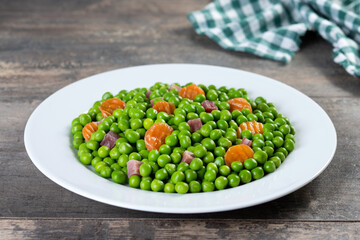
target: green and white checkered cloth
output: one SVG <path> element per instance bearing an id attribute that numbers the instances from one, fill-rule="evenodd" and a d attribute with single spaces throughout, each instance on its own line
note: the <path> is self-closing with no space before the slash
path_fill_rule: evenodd
<path id="1" fill-rule="evenodd" d="M 226 49 L 247 52 L 274 60 L 289 62 L 299 47 L 301 37 L 309 30 L 317 31 L 322 37 L 333 45 L 333 57 L 335 62 L 343 66 L 347 72 L 355 76 L 360 76 L 360 0 L 262 0 L 216 0 L 201 10 L 188 14 L 188 18 L 193 25 L 195 30 L 199 34 L 204 34 Z"/>

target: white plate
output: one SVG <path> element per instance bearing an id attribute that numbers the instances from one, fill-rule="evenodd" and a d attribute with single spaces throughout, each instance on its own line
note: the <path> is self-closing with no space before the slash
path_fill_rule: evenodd
<path id="1" fill-rule="evenodd" d="M 24 137 L 26 150 L 36 167 L 46 176 L 63 187 L 85 197 L 101 202 L 116 206 L 132 209 L 155 212 L 172 213 L 194 213 L 215 212 L 243 208 L 259 204 L 273 200 L 295 191 L 311 181 L 321 173 L 330 162 L 335 152 L 337 142 L 335 129 L 330 119 L 323 109 L 307 96 L 291 87 L 272 79 L 252 73 L 228 68 L 212 66 L 187 64 L 165 64 L 134 67 L 116 70 L 95 75 L 76 82 L 61 89 L 43 101 L 31 115 L 26 125 Z M 187 194 L 183 195 L 151 192 L 135 189 L 114 183 L 97 175 L 78 161 L 71 146 L 71 136 L 70 131 L 71 121 L 81 113 L 87 111 L 95 101 L 101 99 L 102 94 L 108 91 L 115 93 L 123 89 L 129 90 L 139 87 L 149 87 L 158 81 L 171 83 L 175 82 L 184 83 L 191 81 L 199 84 L 245 88 L 252 99 L 260 95 L 277 106 L 278 111 L 288 117 L 296 130 L 296 148 L 276 171 L 259 180 L 235 188 L 207 193 Z"/>

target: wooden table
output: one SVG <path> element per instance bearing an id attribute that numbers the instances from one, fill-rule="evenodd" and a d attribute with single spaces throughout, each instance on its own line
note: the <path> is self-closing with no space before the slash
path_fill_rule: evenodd
<path id="1" fill-rule="evenodd" d="M 0 209 L 0 239 L 38 239 L 61 238 L 71 239 L 116 238 L 168 238 L 181 236 L 185 238 L 202 238 L 295 239 L 354 239 L 360 237 L 360 160 L 359 118 L 360 114 L 360 81 L 346 73 L 344 69 L 332 61 L 331 45 L 313 33 L 309 33 L 304 37 L 301 48 L 289 65 L 264 59 L 245 53 L 225 51 L 206 37 L 196 35 L 186 17 L 186 13 L 203 8 L 209 2 L 188 0 L 174 1 L 149 1 L 145 0 L 127 1 L 106 0 L 70 1 L 43 0 L 33 1 L 1 1 L 0 8 Z M 110 206 L 82 197 L 59 186 L 47 178 L 33 165 L 24 148 L 23 135 L 26 122 L 33 110 L 45 99 L 60 88 L 87 76 L 113 69 L 155 63 L 195 63 L 225 66 L 257 73 L 273 78 L 292 86 L 306 94 L 323 107 L 335 124 L 338 136 L 338 145 L 336 153 L 330 165 L 318 178 L 299 190 L 282 198 L 254 207 L 226 212 L 191 215 L 160 214 L 136 211 Z"/>

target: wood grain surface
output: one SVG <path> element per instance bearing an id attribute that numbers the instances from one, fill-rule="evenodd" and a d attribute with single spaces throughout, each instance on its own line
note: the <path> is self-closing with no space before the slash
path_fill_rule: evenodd
<path id="1" fill-rule="evenodd" d="M 360 101 L 360 79 L 348 75 L 343 68 L 332 61 L 332 46 L 313 33 L 308 33 L 302 40 L 301 49 L 288 65 L 264 59 L 245 53 L 226 51 L 204 36 L 196 35 L 186 17 L 186 13 L 203 8 L 209 1 L 180 0 L 176 1 L 148 0 L 121 1 L 111 0 L 66 1 L 46 0 L 26 1 L 0 1 L 0 238 L 8 239 L 67 238 L 115 238 L 119 236 L 126 238 L 172 238 L 183 232 L 185 238 L 230 238 L 307 239 L 355 239 L 359 237 L 360 199 L 360 139 L 359 135 Z M 119 68 L 156 63 L 195 63 L 224 66 L 254 72 L 276 79 L 301 91 L 318 103 L 328 114 L 334 123 L 338 136 L 338 147 L 332 162 L 318 178 L 299 190 L 277 200 L 249 208 L 220 213 L 187 215 L 161 214 L 136 211 L 110 206 L 90 200 L 68 191 L 49 180 L 33 165 L 24 148 L 23 134 L 26 121 L 34 109 L 51 94 L 65 86 L 82 78 L 98 73 Z M 218 80 L 225 85 L 226 80 Z"/>

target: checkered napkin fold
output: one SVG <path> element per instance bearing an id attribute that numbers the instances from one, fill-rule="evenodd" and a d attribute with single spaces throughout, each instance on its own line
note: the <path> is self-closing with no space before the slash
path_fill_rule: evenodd
<path id="1" fill-rule="evenodd" d="M 355 76 L 360 76 L 360 0 L 215 0 L 203 9 L 188 14 L 188 18 L 193 25 L 195 30 L 199 34 L 204 34 L 219 44 L 223 48 L 231 50 L 248 52 L 263 57 L 288 63 L 299 48 L 300 38 L 309 30 L 317 31 L 323 38 L 332 44 L 334 61 L 344 67 L 347 72 Z"/>

